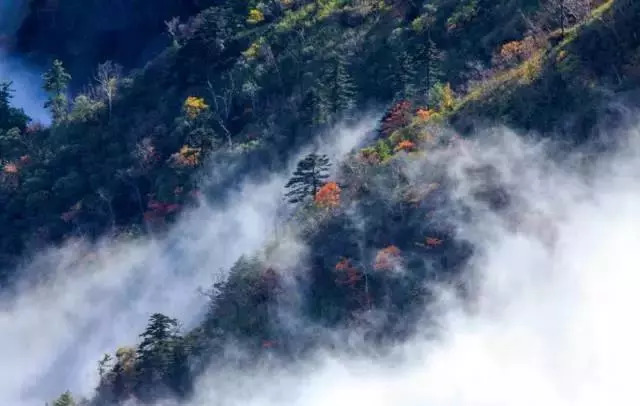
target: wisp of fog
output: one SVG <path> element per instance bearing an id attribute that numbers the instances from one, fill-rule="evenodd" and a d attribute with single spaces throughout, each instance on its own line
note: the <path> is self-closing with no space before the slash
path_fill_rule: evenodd
<path id="1" fill-rule="evenodd" d="M 17 294 L 0 298 L 0 356 L 3 366 L 0 370 L 0 405 L 41 406 L 67 388 L 79 395 L 90 396 L 97 383 L 97 361 L 106 353 L 111 353 L 121 345 L 135 345 L 151 314 L 158 312 L 180 319 L 188 329 L 201 315 L 207 297 L 198 293 L 200 288 L 208 289 L 213 281 L 223 281 L 227 271 L 240 256 L 257 252 L 273 237 L 285 184 L 291 171 L 268 175 L 260 182 L 246 182 L 221 205 L 206 204 L 185 214 L 165 237 L 140 240 L 106 240 L 96 245 L 75 241 L 41 254 L 20 272 L 28 277 L 20 283 Z M 372 129 L 370 119 L 353 126 L 339 126 L 332 131 L 333 136 L 317 142 L 313 149 L 330 154 L 337 163 Z M 295 156 L 289 165 L 292 170 L 299 156 Z"/>
<path id="2" fill-rule="evenodd" d="M 636 251 L 640 243 L 640 135 L 637 126 L 620 135 L 622 148 L 594 159 L 577 152 L 559 164 L 548 157 L 554 145 L 534 142 L 501 128 L 477 137 L 477 141 L 466 142 L 452 153 L 434 154 L 428 160 L 447 160 L 450 176 L 456 181 L 454 193 L 473 213 L 458 225 L 458 236 L 472 240 L 477 248 L 466 272 L 476 289 L 472 301 L 462 302 L 444 286 L 441 299 L 436 307 L 439 331 L 435 338 L 427 330 L 383 357 L 362 357 L 319 351 L 316 356 L 279 370 L 257 367 L 249 371 L 213 370 L 199 382 L 191 406 L 218 405 L 268 406 L 277 405 L 333 405 L 528 406 L 589 406 L 637 404 L 640 400 L 635 383 L 636 369 L 640 359 L 640 330 L 635 315 L 639 307 L 640 260 Z M 511 196 L 511 206 L 501 211 L 491 210 L 472 193 L 478 180 L 467 169 L 489 164 L 498 170 L 498 182 Z"/>

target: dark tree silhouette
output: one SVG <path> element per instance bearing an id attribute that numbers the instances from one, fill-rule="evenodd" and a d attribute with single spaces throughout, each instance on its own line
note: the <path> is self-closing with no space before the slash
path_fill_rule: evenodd
<path id="1" fill-rule="evenodd" d="M 319 155 L 312 152 L 299 162 L 293 175 L 285 187 L 290 190 L 286 193 L 289 203 L 299 203 L 310 197 L 314 197 L 318 190 L 325 182 L 328 177 L 328 170 L 330 166 L 329 158 L 325 155 Z"/>

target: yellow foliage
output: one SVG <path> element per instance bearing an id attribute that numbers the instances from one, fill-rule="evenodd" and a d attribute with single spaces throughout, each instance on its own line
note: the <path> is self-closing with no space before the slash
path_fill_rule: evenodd
<path id="1" fill-rule="evenodd" d="M 264 14 L 260 10 L 256 9 L 251 9 L 249 12 L 248 17 L 246 21 L 250 24 L 257 24 L 265 20 Z"/>
<path id="2" fill-rule="evenodd" d="M 455 100 L 455 96 L 448 82 L 443 88 L 442 94 L 442 98 L 441 98 L 439 107 L 441 112 L 446 112 L 454 110 L 456 102 Z"/>
<path id="3" fill-rule="evenodd" d="M 556 60 L 558 63 L 563 61 L 567 56 L 567 51 L 563 49 L 564 50 L 561 50 L 557 53 Z"/>
<path id="4" fill-rule="evenodd" d="M 258 57 L 260 53 L 261 44 L 259 42 L 255 42 L 250 45 L 248 49 L 243 52 L 243 56 L 247 59 L 250 60 L 254 59 Z"/>
<path id="5" fill-rule="evenodd" d="M 204 99 L 199 97 L 189 96 L 185 101 L 184 105 L 184 109 L 186 114 L 190 119 L 194 119 L 200 115 L 204 111 L 210 107 L 205 103 Z"/>
<path id="6" fill-rule="evenodd" d="M 201 148 L 193 148 L 185 144 L 177 153 L 172 156 L 174 162 L 180 166 L 187 167 L 194 167 L 199 165 L 201 157 Z"/>

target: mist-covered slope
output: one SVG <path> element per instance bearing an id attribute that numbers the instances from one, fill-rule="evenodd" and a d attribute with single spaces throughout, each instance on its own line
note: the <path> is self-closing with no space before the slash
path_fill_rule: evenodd
<path id="1" fill-rule="evenodd" d="M 635 172 L 638 166 L 636 103 L 640 10 L 633 1 L 436 1 L 425 2 L 367 1 L 161 3 L 149 16 L 129 12 L 134 3 L 32 2 L 12 56 L 22 63 L 30 46 L 40 60 L 62 59 L 42 68 L 51 126 L 40 126 L 12 104 L 26 77 L 19 69 L 9 72 L 14 85 L 0 87 L 0 262 L 2 290 L 0 297 L 1 357 L 16 368 L 1 368 L 0 404 L 41 405 L 68 389 L 54 404 L 116 405 L 295 404 L 355 403 L 392 404 L 602 404 L 603 399 L 634 402 L 625 373 L 636 361 L 631 339 L 636 333 L 631 318 L 634 259 L 627 254 L 636 240 Z M 130 58 L 144 48 L 153 49 L 145 66 Z M 111 45 L 140 31 L 128 48 Z M 65 30 L 80 25 L 86 37 Z M 43 18 L 75 24 L 43 23 Z"/>

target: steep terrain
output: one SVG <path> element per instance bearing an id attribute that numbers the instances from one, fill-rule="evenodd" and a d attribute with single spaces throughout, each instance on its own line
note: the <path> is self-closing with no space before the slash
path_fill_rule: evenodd
<path id="1" fill-rule="evenodd" d="M 156 285 L 154 293 L 197 296 L 193 290 L 215 273 L 220 279 L 205 292 L 206 310 L 201 299 L 171 304 L 155 311 L 156 300 L 140 301 L 141 312 L 153 313 L 145 330 L 140 325 L 140 314 L 128 320 L 144 332 L 100 362 L 95 393 L 84 394 L 88 405 L 143 404 L 169 400 L 205 404 L 197 383 L 211 375 L 212 364 L 219 372 L 260 365 L 267 369 L 308 357 L 327 346 L 336 352 L 391 351 L 437 324 L 437 306 L 443 289 L 471 304 L 481 302 L 475 281 L 467 276 L 488 247 L 476 229 L 495 215 L 508 230 L 518 229 L 545 246 L 553 246 L 563 231 L 554 229 L 556 211 L 538 181 L 557 163 L 535 147 L 508 139 L 496 150 L 473 139 L 491 138 L 486 124 L 506 124 L 533 137 L 552 137 L 556 155 L 569 154 L 566 144 L 581 148 L 624 127 L 619 107 L 625 95 L 634 94 L 640 79 L 640 6 L 632 1 L 437 0 L 425 1 L 146 2 L 31 2 L 31 11 L 20 30 L 16 50 L 35 53 L 36 61 L 57 58 L 43 78 L 54 123 L 45 129 L 11 106 L 11 86 L 0 87 L 0 266 L 3 285 L 19 297 L 24 281 L 40 271 L 44 279 L 87 268 L 99 276 L 110 252 L 126 252 L 135 241 L 158 241 L 165 249 L 159 272 L 139 275 L 148 285 L 163 278 L 164 271 L 192 277 L 170 279 L 191 292 L 172 292 Z M 224 215 L 209 215 L 208 207 L 223 207 L 222 214 L 248 193 L 264 193 L 263 236 L 189 237 L 201 242 L 181 252 L 187 234 L 234 227 Z M 42 259 L 42 249 L 61 244 L 63 254 L 71 238 L 88 242 L 87 253 Z M 123 263 L 123 276 L 155 265 L 149 258 L 164 250 L 145 247 L 138 264 Z M 49 366 L 74 356 L 74 345 L 49 360 Z M 100 319 L 78 317 L 84 330 Z M 518 182 L 529 182 L 542 206 Z M 62 395 L 55 406 L 72 404 L 71 394 Z M 206 254 L 205 244 L 220 244 L 214 255 Z M 580 168 L 590 161 L 579 156 L 571 163 Z M 176 318 L 189 320 L 180 330 Z M 607 137 L 608 150 L 619 146 Z M 264 182 L 267 172 L 279 180 Z"/>

